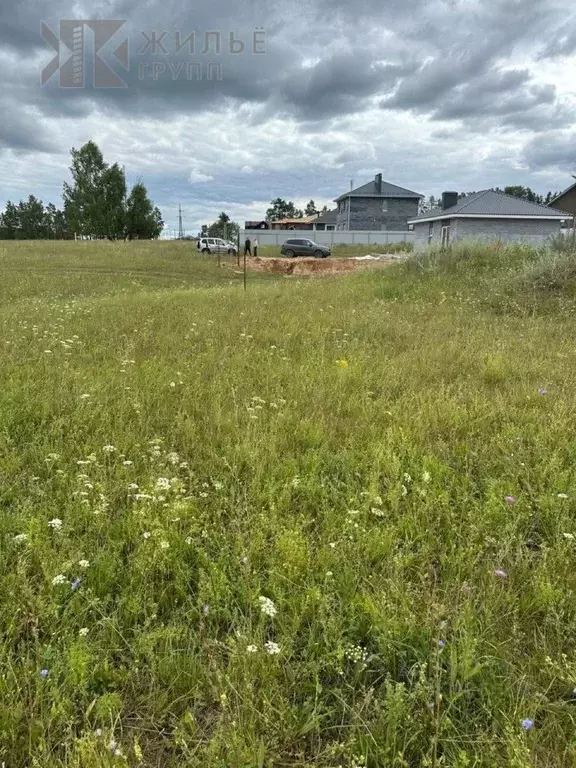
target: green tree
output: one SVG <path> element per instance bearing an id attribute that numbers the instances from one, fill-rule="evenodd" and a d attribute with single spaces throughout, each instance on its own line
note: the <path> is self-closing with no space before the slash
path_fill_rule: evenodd
<path id="1" fill-rule="evenodd" d="M 141 180 L 135 184 L 128 197 L 126 207 L 126 232 L 130 240 L 135 239 L 149 239 L 156 238 L 160 235 L 164 224 L 160 210 L 154 206 L 152 202 L 149 198 L 147 190 Z"/>
<path id="2" fill-rule="evenodd" d="M 110 240 L 125 237 L 126 225 L 126 200 L 127 190 L 124 170 L 116 163 L 106 169 L 102 175 L 102 212 L 104 219 L 105 234 Z"/>
<path id="3" fill-rule="evenodd" d="M 296 208 L 294 203 L 291 201 L 288 202 L 280 198 L 271 201 L 270 206 L 266 213 L 266 218 L 271 221 L 275 221 L 287 218 L 300 218 L 304 215 L 301 210 Z"/>
<path id="4" fill-rule="evenodd" d="M 47 237 L 48 233 L 47 224 L 44 208 L 42 201 L 37 199 L 34 195 L 30 195 L 27 201 L 20 201 L 18 208 L 18 213 L 21 239 L 41 239 Z"/>
<path id="5" fill-rule="evenodd" d="M 15 204 L 8 200 L 4 211 L 0 216 L 0 235 L 2 239 L 18 239 L 21 237 L 20 232 L 20 218 L 18 208 Z"/>
<path id="6" fill-rule="evenodd" d="M 523 199 L 529 202 L 538 203 L 542 204 L 544 202 L 544 198 L 533 191 L 531 188 L 518 185 L 511 186 L 504 187 L 504 193 L 513 196 Z"/>
<path id="7" fill-rule="evenodd" d="M 217 220 L 212 224 L 207 227 L 207 234 L 211 237 L 219 237 L 228 240 L 236 241 L 239 231 L 239 224 L 231 220 L 229 215 L 224 212 L 221 212 Z"/>
<path id="8" fill-rule="evenodd" d="M 310 200 L 306 206 L 304 214 L 306 215 L 304 216 L 310 216 L 314 215 L 318 213 L 314 200 Z"/>
<path id="9" fill-rule="evenodd" d="M 46 206 L 45 213 L 47 236 L 52 239 L 66 239 L 70 237 L 67 227 L 66 219 L 63 211 L 56 208 L 54 204 L 50 203 Z"/>
<path id="10" fill-rule="evenodd" d="M 63 193 L 64 209 L 71 231 L 83 236 L 94 237 L 105 237 L 106 224 L 104 210 L 103 177 L 107 167 L 100 149 L 92 140 L 78 150 L 73 148 L 71 152 L 72 160 L 71 171 L 73 184 L 65 183 Z"/>

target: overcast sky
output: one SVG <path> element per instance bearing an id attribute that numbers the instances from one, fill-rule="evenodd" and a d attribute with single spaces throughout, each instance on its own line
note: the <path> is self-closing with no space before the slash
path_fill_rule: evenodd
<path id="1" fill-rule="evenodd" d="M 239 222 L 263 216 L 270 199 L 280 196 L 304 205 L 308 199 L 327 204 L 348 188 L 351 178 L 359 186 L 381 171 L 385 179 L 429 196 L 450 188 L 463 191 L 510 184 L 526 184 L 540 192 L 568 187 L 576 170 L 576 3 L 572 0 L 221 0 L 191 4 L 176 0 L 19 0 L 0 0 L 0 205 L 31 193 L 60 205 L 62 182 L 68 177 L 69 149 L 92 139 L 100 145 L 107 161 L 125 164 L 129 182 L 142 176 L 169 229 L 176 228 L 178 203 L 183 205 L 185 229 L 194 233 L 223 209 Z M 40 75 L 55 55 L 40 33 L 43 21 L 58 35 L 60 19 L 114 19 L 127 21 L 103 49 L 101 58 L 127 85 L 123 88 L 95 88 L 91 73 L 92 31 L 85 29 L 86 82 L 84 88 L 62 88 L 58 70 L 43 88 Z M 221 53 L 203 52 L 205 32 L 219 30 L 221 35 Z M 129 38 L 128 68 L 112 55 Z M 230 33 L 245 43 L 245 51 L 231 56 L 229 51 Z M 176 32 L 182 41 L 195 30 L 195 53 L 188 44 L 177 53 Z M 208 63 L 222 65 L 222 79 L 208 79 Z M 253 54 L 253 29 L 263 29 L 256 49 L 265 52 Z M 61 63 L 71 54 L 62 44 Z"/>

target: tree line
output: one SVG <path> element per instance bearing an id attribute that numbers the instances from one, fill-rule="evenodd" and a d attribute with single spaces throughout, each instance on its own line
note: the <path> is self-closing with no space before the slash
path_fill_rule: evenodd
<path id="1" fill-rule="evenodd" d="M 288 218 L 302 218 L 305 216 L 312 216 L 328 210 L 327 206 L 323 207 L 322 211 L 319 211 L 316 206 L 314 200 L 310 200 L 306 206 L 304 211 L 298 209 L 292 201 L 287 201 L 281 198 L 270 201 L 270 207 L 266 212 L 266 219 L 269 221 L 276 221 Z M 202 225 L 201 237 L 219 237 L 227 240 L 236 241 L 240 228 L 239 224 L 231 219 L 229 215 L 225 212 L 221 212 L 216 221 L 209 225 Z"/>
<path id="2" fill-rule="evenodd" d="M 292 201 L 287 201 L 281 198 L 278 198 L 271 201 L 270 206 L 266 212 L 266 219 L 270 221 L 276 221 L 288 218 L 301 218 L 315 215 L 328 210 L 326 205 L 320 212 L 316 206 L 314 200 L 310 200 L 303 211 L 297 208 Z"/>
<path id="3" fill-rule="evenodd" d="M 72 148 L 71 183 L 65 182 L 63 192 L 63 208 L 59 209 L 51 203 L 45 204 L 33 195 L 17 204 L 9 201 L 0 216 L 0 239 L 71 239 L 75 237 L 94 239 L 151 239 L 159 236 L 163 228 L 162 214 L 149 198 L 146 187 L 140 179 L 128 193 L 124 169 L 116 163 L 110 165 L 106 163 L 98 146 L 92 140 L 79 149 Z"/>

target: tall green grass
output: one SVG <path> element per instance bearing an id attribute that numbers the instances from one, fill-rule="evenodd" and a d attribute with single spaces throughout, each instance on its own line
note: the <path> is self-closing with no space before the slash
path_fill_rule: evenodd
<path id="1" fill-rule="evenodd" d="M 562 311 L 534 312 L 535 297 L 510 312 L 509 277 L 539 257 L 521 248 L 458 250 L 415 257 L 401 266 L 344 277 L 301 280 L 250 275 L 246 295 L 235 269 L 198 256 L 181 244 L 14 244 L 5 246 L 0 256 L 0 762 L 19 767 L 198 766 L 203 768 L 465 766 L 557 767 L 575 764 L 576 499 L 573 383 L 576 377 L 573 310 L 567 298 Z"/>

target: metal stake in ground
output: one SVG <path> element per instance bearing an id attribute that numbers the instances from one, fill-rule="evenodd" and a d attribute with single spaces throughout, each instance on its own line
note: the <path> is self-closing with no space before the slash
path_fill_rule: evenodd
<path id="1" fill-rule="evenodd" d="M 246 249 L 245 247 L 244 254 L 244 273 L 243 277 L 244 283 L 244 291 L 248 290 L 247 289 L 247 260 Z"/>

